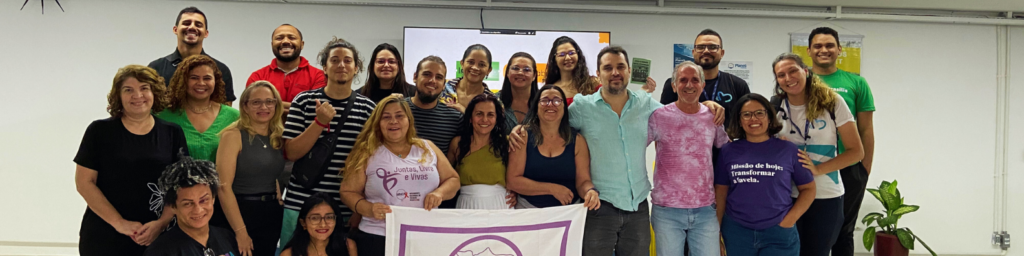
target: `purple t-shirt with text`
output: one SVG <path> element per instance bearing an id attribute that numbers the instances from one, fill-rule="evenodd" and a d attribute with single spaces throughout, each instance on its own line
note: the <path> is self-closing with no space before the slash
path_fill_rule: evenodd
<path id="1" fill-rule="evenodd" d="M 792 184 L 804 185 L 814 181 L 813 174 L 799 162 L 798 149 L 794 143 L 775 138 L 763 142 L 753 143 L 743 139 L 724 145 L 720 153 L 714 179 L 716 185 L 725 185 L 729 186 L 726 204 L 726 215 L 748 229 L 762 230 L 779 224 L 794 204 L 791 196 Z"/>

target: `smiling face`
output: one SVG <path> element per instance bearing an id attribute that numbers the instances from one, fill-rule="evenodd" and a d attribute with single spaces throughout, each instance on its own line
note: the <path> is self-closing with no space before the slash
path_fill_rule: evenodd
<path id="1" fill-rule="evenodd" d="M 124 109 L 124 113 L 131 116 L 138 116 L 150 114 L 153 104 L 154 95 L 149 84 L 139 82 L 135 77 L 129 77 L 122 82 L 120 93 L 121 104 Z"/>
<path id="2" fill-rule="evenodd" d="M 204 228 L 208 225 L 213 213 L 213 207 L 215 198 L 209 185 L 204 184 L 201 184 L 190 187 L 179 188 L 177 192 L 177 197 L 173 211 L 175 212 L 178 224 L 187 228 L 196 229 Z"/>
<path id="3" fill-rule="evenodd" d="M 597 74 L 603 85 L 607 87 L 609 92 L 613 94 L 617 94 L 624 91 L 628 83 L 627 79 L 629 79 L 631 72 L 627 61 L 625 55 L 618 53 L 606 53 L 600 57 L 600 66 L 598 69 Z"/>
<path id="4" fill-rule="evenodd" d="M 216 85 L 214 73 L 213 69 L 209 66 L 203 65 L 194 68 L 190 71 L 187 84 L 188 85 L 186 93 L 191 98 L 197 100 L 208 100 L 214 91 Z"/>
<path id="5" fill-rule="evenodd" d="M 276 108 L 279 101 L 274 96 L 270 89 L 264 87 L 260 87 L 254 89 L 251 93 L 249 98 L 245 104 L 246 110 L 246 114 L 250 117 L 251 122 L 260 124 L 269 123 L 275 115 Z"/>
<path id="6" fill-rule="evenodd" d="M 683 67 L 681 70 L 677 71 L 676 78 L 677 79 L 673 85 L 678 96 L 680 102 L 689 104 L 698 103 L 700 95 L 703 93 L 705 83 L 697 72 L 696 68 L 692 66 L 688 67 Z"/>
<path id="7" fill-rule="evenodd" d="M 506 75 L 514 88 L 521 88 L 531 86 L 536 79 L 536 71 L 533 70 L 534 64 L 529 58 L 522 57 L 518 57 L 511 60 Z"/>
<path id="8" fill-rule="evenodd" d="M 743 105 L 740 112 L 741 125 L 745 133 L 747 138 L 762 136 L 766 134 L 769 125 L 769 121 L 766 108 L 759 102 L 754 100 L 750 100 Z"/>
<path id="9" fill-rule="evenodd" d="M 813 37 L 807 50 L 815 66 L 826 68 L 834 66 L 842 50 L 841 47 L 833 36 L 829 34 L 818 34 Z"/>
<path id="10" fill-rule="evenodd" d="M 719 37 L 714 35 L 703 35 L 696 38 L 695 42 L 695 46 L 700 46 L 704 48 L 703 50 L 698 50 L 693 47 L 692 53 L 694 57 L 694 62 L 696 63 L 706 70 L 712 69 L 718 66 L 724 54 L 724 49 L 721 48 L 722 45 Z"/>
<path id="11" fill-rule="evenodd" d="M 461 63 L 462 67 L 463 77 L 469 81 L 475 83 L 481 83 L 487 75 L 491 72 L 491 64 L 487 60 L 487 53 L 483 50 L 472 50 Z"/>
<path id="12" fill-rule="evenodd" d="M 317 205 L 310 210 L 305 218 L 300 219 L 300 222 L 303 228 L 309 233 L 311 240 L 318 241 L 328 240 L 333 232 L 337 221 L 337 216 L 333 209 L 326 203 L 322 203 Z"/>
<path id="13" fill-rule="evenodd" d="M 440 95 L 444 88 L 443 84 L 446 67 L 439 63 L 431 61 L 426 61 L 421 63 L 418 73 L 414 74 L 414 83 L 415 81 L 417 91 L 416 96 L 422 102 L 427 103 L 436 101 Z"/>
<path id="14" fill-rule="evenodd" d="M 397 142 L 405 140 L 405 138 L 409 128 L 409 119 L 405 112 L 399 103 L 392 102 L 386 105 L 383 110 L 380 121 L 379 126 L 383 134 L 383 140 L 390 142 Z"/>
<path id="15" fill-rule="evenodd" d="M 399 64 L 396 57 L 394 53 L 389 50 L 381 50 L 373 61 L 374 65 L 373 71 L 378 78 L 382 80 L 391 80 L 395 78 L 398 73 Z"/>
<path id="16" fill-rule="evenodd" d="M 565 109 L 563 102 L 562 94 L 558 91 L 554 89 L 547 89 L 540 93 L 540 97 L 537 108 L 538 110 L 538 117 L 543 121 L 559 123 L 563 116 Z"/>
<path id="17" fill-rule="evenodd" d="M 555 58 L 556 62 L 561 72 L 566 73 L 570 73 L 576 68 L 576 64 L 578 61 L 578 50 L 570 43 L 563 43 L 556 48 Z"/>
<path id="18" fill-rule="evenodd" d="M 774 71 L 778 85 L 782 90 L 788 94 L 798 94 L 803 93 L 806 87 L 806 83 L 808 72 L 802 66 L 792 59 L 784 59 L 775 64 Z"/>
<path id="19" fill-rule="evenodd" d="M 295 27 L 283 25 L 275 29 L 272 38 L 272 48 L 277 59 L 283 62 L 289 62 L 299 58 L 304 45 L 304 43 L 301 38 L 298 31 Z"/>
<path id="20" fill-rule="evenodd" d="M 181 42 L 188 45 L 201 45 L 204 39 L 209 35 L 206 26 L 206 21 L 202 14 L 196 13 L 182 13 L 178 24 L 172 30 L 177 35 L 177 39 Z"/>
<path id="21" fill-rule="evenodd" d="M 358 69 L 355 64 L 355 57 L 353 53 L 350 49 L 343 47 L 337 47 L 330 50 L 328 57 L 327 65 L 324 70 L 328 75 L 328 79 L 334 81 L 339 84 L 345 84 L 351 81 L 358 71 Z"/>
<path id="22" fill-rule="evenodd" d="M 496 113 L 496 109 L 494 103 L 490 101 L 481 101 L 475 107 L 473 113 L 471 113 L 472 117 L 471 122 L 475 134 L 484 135 L 489 135 L 494 128 L 497 119 L 498 113 Z"/>

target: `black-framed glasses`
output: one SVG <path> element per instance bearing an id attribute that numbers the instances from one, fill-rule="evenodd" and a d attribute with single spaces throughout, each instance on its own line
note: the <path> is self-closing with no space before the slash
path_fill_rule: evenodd
<path id="1" fill-rule="evenodd" d="M 742 112 L 741 115 L 742 120 L 750 120 L 753 116 L 753 118 L 762 119 L 766 117 L 768 113 L 764 110 L 759 110 L 752 112 L 748 111 Z"/>
<path id="2" fill-rule="evenodd" d="M 331 224 L 335 223 L 336 219 L 336 215 L 332 214 L 322 215 L 311 215 L 307 217 L 307 219 L 309 223 L 307 224 L 317 224 L 321 223 L 321 221 L 328 223 L 326 224 Z"/>
<path id="3" fill-rule="evenodd" d="M 573 50 L 569 51 L 561 52 L 556 53 L 556 56 L 559 57 L 573 56 L 577 54 L 577 52 Z"/>
<path id="4" fill-rule="evenodd" d="M 510 66 L 510 71 L 516 72 L 520 72 L 528 74 L 533 72 L 532 68 L 528 67 L 526 67 L 512 66 L 511 68 Z"/>
<path id="5" fill-rule="evenodd" d="M 543 106 L 554 106 L 556 107 L 561 105 L 563 100 L 562 98 L 556 97 L 554 98 L 543 98 L 539 100 L 539 103 Z"/>
<path id="6" fill-rule="evenodd" d="M 711 52 L 717 52 L 721 49 L 721 45 L 711 44 L 703 44 L 701 45 L 695 45 L 694 48 L 697 51 L 702 51 L 707 50 Z"/>
<path id="7" fill-rule="evenodd" d="M 254 107 L 265 106 L 269 108 L 275 108 L 278 103 L 279 102 L 275 99 L 268 99 L 264 100 L 251 100 L 247 103 L 252 107 Z"/>

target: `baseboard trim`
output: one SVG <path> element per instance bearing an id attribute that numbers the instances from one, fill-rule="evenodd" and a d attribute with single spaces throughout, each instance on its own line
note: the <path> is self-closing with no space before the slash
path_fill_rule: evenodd
<path id="1" fill-rule="evenodd" d="M 78 243 L 71 243 L 49 242 L 37 242 L 15 241 L 0 241 L 0 246 L 7 246 L 30 247 L 54 247 L 61 248 L 65 247 L 76 248 L 78 247 Z"/>

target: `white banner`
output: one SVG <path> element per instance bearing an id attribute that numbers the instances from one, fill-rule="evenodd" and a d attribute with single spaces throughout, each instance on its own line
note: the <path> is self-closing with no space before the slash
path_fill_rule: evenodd
<path id="1" fill-rule="evenodd" d="M 386 216 L 386 256 L 523 256 L 582 256 L 582 242 L 587 209 L 581 204 L 535 209 L 505 210 L 468 210 L 436 209 L 429 212 L 421 208 L 391 207 L 393 212 Z"/>

